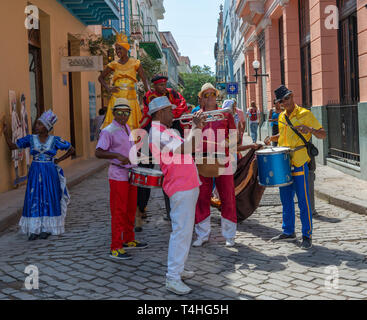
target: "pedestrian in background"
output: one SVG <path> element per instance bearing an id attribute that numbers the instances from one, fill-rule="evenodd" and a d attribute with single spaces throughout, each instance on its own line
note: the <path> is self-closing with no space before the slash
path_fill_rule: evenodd
<path id="1" fill-rule="evenodd" d="M 130 140 L 131 130 L 127 123 L 131 113 L 131 109 L 128 100 L 121 98 L 115 100 L 113 111 L 114 121 L 101 131 L 95 154 L 97 158 L 110 160 L 109 174 L 110 194 L 111 228 L 112 240 L 110 257 L 117 259 L 132 259 L 125 249 L 146 248 L 147 244 L 136 240 L 134 231 L 136 210 L 137 206 L 137 187 L 129 184 L 129 169 L 135 166 L 131 164 L 129 157 L 130 149 L 134 146 L 134 142 Z"/>
<path id="2" fill-rule="evenodd" d="M 227 108 L 231 110 L 232 115 L 233 115 L 237 130 L 238 130 L 238 140 L 239 144 L 242 144 L 243 135 L 245 130 L 246 125 L 245 122 L 245 117 L 243 112 L 241 109 L 237 108 L 237 100 L 235 99 L 228 99 L 230 100 L 225 100 L 223 103 L 222 108 L 225 109 Z"/>
<path id="3" fill-rule="evenodd" d="M 101 130 L 101 128 L 103 124 L 107 110 L 107 107 L 104 107 L 99 110 L 99 115 L 96 117 L 95 122 L 95 137 L 97 141 L 98 141 Z"/>
<path id="4" fill-rule="evenodd" d="M 252 101 L 250 107 L 246 113 L 249 118 L 250 132 L 251 137 L 253 141 L 253 143 L 256 143 L 258 134 L 259 120 L 260 113 L 254 101 Z"/>
<path id="5" fill-rule="evenodd" d="M 272 123 L 271 124 L 272 132 L 272 136 L 274 136 L 278 134 L 279 133 L 278 120 L 279 116 L 282 111 L 282 109 L 280 104 L 275 98 L 273 102 L 274 106 L 271 110 L 270 109 L 268 122 Z M 277 146 L 277 142 L 275 141 L 271 143 L 273 146 Z"/>
<path id="6" fill-rule="evenodd" d="M 33 157 L 33 162 L 30 166 L 22 216 L 19 224 L 23 233 L 28 234 L 30 242 L 39 238 L 46 239 L 51 235 L 60 235 L 64 233 L 64 223 L 67 210 L 67 206 L 70 200 L 63 171 L 57 164 L 71 156 L 75 151 L 69 142 L 65 141 L 59 137 L 50 134 L 57 120 L 57 116 L 50 110 L 41 115 L 34 125 L 35 134 L 27 136 L 17 140 L 16 143 L 12 143 L 6 123 L 4 121 L 4 135 L 10 150 L 30 148 L 30 153 Z M 63 156 L 57 159 L 55 157 L 58 150 L 68 151 Z"/>
<path id="7" fill-rule="evenodd" d="M 201 105 L 201 99 L 198 95 L 198 105 L 194 108 L 192 109 L 191 114 L 193 114 L 199 111 L 200 111 L 201 108 L 200 103 Z"/>

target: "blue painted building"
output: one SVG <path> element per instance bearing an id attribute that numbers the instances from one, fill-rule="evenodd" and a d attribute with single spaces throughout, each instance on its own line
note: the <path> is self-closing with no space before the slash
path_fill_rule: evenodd
<path id="1" fill-rule="evenodd" d="M 104 23 L 109 20 L 120 20 L 120 7 L 119 5 L 121 0 L 60 0 L 56 0 L 60 3 L 74 16 L 80 20 L 83 24 L 88 25 L 100 25 Z"/>

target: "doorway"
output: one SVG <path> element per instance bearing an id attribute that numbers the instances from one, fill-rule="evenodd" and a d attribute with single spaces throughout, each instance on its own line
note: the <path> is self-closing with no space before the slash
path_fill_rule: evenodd
<path id="1" fill-rule="evenodd" d="M 74 96 L 73 91 L 74 93 L 73 82 L 73 77 L 71 72 L 68 73 L 69 89 L 69 106 L 70 126 L 70 141 L 73 146 L 76 147 L 76 142 L 75 135 L 76 137 L 75 130 L 75 125 L 74 104 Z M 68 56 L 71 56 L 71 42 L 69 39 L 68 44 Z M 76 158 L 76 154 L 75 152 L 73 156 L 72 154 L 72 159 Z"/>
<path id="2" fill-rule="evenodd" d="M 31 121 L 32 131 L 36 121 L 41 115 L 44 111 L 44 96 L 43 87 L 42 68 L 41 45 L 40 29 L 33 29 L 28 31 L 29 66 L 30 88 L 30 99 Z"/>

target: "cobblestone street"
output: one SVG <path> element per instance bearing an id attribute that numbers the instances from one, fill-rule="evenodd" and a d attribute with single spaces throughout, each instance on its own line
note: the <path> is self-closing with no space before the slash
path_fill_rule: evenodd
<path id="1" fill-rule="evenodd" d="M 235 248 L 226 248 L 219 229 L 220 217 L 217 210 L 213 209 L 212 222 L 213 230 L 209 243 L 200 248 L 191 248 L 187 268 L 196 271 L 196 277 L 186 282 L 194 291 L 187 296 L 179 297 L 165 290 L 165 279 L 170 223 L 163 219 L 165 211 L 163 196 L 160 190 L 154 192 L 148 207 L 148 221 L 142 233 L 137 233 L 137 238 L 149 242 L 149 248 L 132 252 L 134 259 L 126 261 L 114 261 L 109 256 L 110 233 L 108 172 L 104 170 L 71 189 L 72 200 L 66 221 L 66 232 L 63 236 L 29 242 L 25 235 L 20 234 L 15 226 L 0 236 L 0 299 L 143 299 L 190 299 L 356 299 L 367 299 L 367 216 L 349 212 L 319 200 L 316 205 L 319 215 L 314 218 L 313 248 L 308 251 L 301 250 L 296 243 L 270 243 L 270 239 L 281 231 L 281 207 L 277 189 L 268 189 L 263 198 L 261 207 L 247 220 L 238 226 Z M 24 281 L 28 275 L 24 271 L 28 265 L 35 265 L 39 271 L 39 290 L 25 290 Z M 298 241 L 301 236 L 300 221 L 297 217 L 296 222 Z"/>

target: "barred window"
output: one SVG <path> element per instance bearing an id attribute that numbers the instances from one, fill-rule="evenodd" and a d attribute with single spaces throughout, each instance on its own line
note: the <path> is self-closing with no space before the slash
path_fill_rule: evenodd
<path id="1" fill-rule="evenodd" d="M 358 52 L 358 39 L 356 3 L 356 0 L 338 0 L 339 14 L 339 29 L 338 33 L 339 49 L 339 62 L 340 84 L 340 104 L 353 104 L 359 101 L 359 75 Z"/>
<path id="2" fill-rule="evenodd" d="M 300 35 L 300 53 L 301 59 L 302 97 L 302 101 L 303 107 L 308 107 L 309 109 L 312 105 L 312 84 L 311 61 L 311 53 L 310 26 L 310 15 L 309 0 L 299 0 L 299 17 L 300 27 L 299 31 Z"/>

